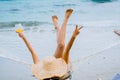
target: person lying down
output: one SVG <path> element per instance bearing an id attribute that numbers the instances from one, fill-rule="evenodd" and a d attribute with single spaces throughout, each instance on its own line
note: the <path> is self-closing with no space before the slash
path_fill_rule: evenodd
<path id="1" fill-rule="evenodd" d="M 75 30 L 74 30 L 72 35 L 67 45 L 65 45 L 66 29 L 67 23 L 73 11 L 72 9 L 67 9 L 65 15 L 61 28 L 58 24 L 58 17 L 56 15 L 52 16 L 52 20 L 55 27 L 57 38 L 57 46 L 53 56 L 49 56 L 42 60 L 39 59 L 37 54 L 25 36 L 23 32 L 23 31 L 16 30 L 18 31 L 16 31 L 18 34 L 20 38 L 22 38 L 28 48 L 31 53 L 32 58 L 34 63 L 32 66 L 32 72 L 34 76 L 40 80 L 65 80 L 69 78 L 70 80 L 71 76 L 71 68 L 72 70 L 70 62 L 69 57 L 70 50 L 73 44 L 73 43 L 77 36 L 80 32 L 80 31 L 83 27 L 84 26 L 78 27 L 78 25 L 76 25 Z"/>

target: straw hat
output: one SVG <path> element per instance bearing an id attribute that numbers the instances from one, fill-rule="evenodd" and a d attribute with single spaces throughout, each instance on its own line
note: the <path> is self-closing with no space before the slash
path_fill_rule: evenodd
<path id="1" fill-rule="evenodd" d="M 32 67 L 32 72 L 35 76 L 36 77 L 41 80 L 47 78 L 55 77 L 57 77 L 55 76 L 60 77 L 67 73 L 67 65 L 63 59 L 61 58 L 56 59 L 55 57 L 48 57 L 46 58 L 38 63 L 39 64 L 33 64 Z"/>

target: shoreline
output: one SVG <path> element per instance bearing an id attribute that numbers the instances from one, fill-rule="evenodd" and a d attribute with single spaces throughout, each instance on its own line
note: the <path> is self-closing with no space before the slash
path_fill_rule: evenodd
<path id="1" fill-rule="evenodd" d="M 113 77 L 118 73 L 119 73 L 120 69 L 120 62 L 119 64 L 120 59 L 119 52 L 120 52 L 119 48 L 120 50 L 120 45 L 118 45 L 114 47 L 109 49 L 110 50 L 106 50 L 100 54 L 96 55 L 90 57 L 85 60 L 80 60 L 80 62 L 73 62 L 73 69 L 72 80 L 79 80 L 77 79 L 86 80 L 112 80 Z M 33 77 L 30 66 L 25 64 L 23 64 L 19 62 L 14 61 L 6 58 L 0 57 L 1 68 L 0 69 L 0 80 L 10 80 L 8 79 L 15 80 L 39 80 L 34 77 Z"/>
<path id="2" fill-rule="evenodd" d="M 0 80 L 10 80 L 8 79 L 15 80 L 38 80 L 32 76 L 32 73 L 30 67 L 27 65 L 22 64 L 18 62 L 14 61 L 11 60 L 6 58 L 0 57 L 0 64 L 1 62 L 0 69 Z"/>
<path id="3" fill-rule="evenodd" d="M 81 80 L 112 80 L 115 75 L 120 72 L 120 66 L 119 68 L 120 64 L 119 62 L 120 60 L 120 55 L 119 57 L 120 49 L 120 45 L 118 45 L 116 46 L 104 51 L 105 52 L 101 52 L 101 54 L 91 56 L 88 58 L 84 60 L 81 59 L 79 62 L 80 63 L 75 63 L 73 67 L 75 67 L 76 70 L 73 71 L 77 71 L 78 72 L 74 72 L 73 77 L 74 79 L 72 80 L 78 80 L 79 77 Z M 78 68 L 77 69 L 76 68 L 75 64 L 76 65 L 77 65 Z M 75 75 L 80 75 L 78 76 Z"/>

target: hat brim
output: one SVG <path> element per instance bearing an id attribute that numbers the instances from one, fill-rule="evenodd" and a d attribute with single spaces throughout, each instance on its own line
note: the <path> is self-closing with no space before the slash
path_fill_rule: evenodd
<path id="1" fill-rule="evenodd" d="M 32 67 L 32 72 L 35 76 L 36 77 L 39 79 L 49 78 L 53 77 L 57 77 L 55 76 L 60 77 L 67 73 L 67 65 L 63 59 L 61 58 L 57 58 L 59 59 L 56 59 L 53 61 L 55 65 L 52 70 L 49 70 L 49 71 L 45 69 L 44 70 L 43 63 L 42 61 L 37 64 L 33 64 Z"/>

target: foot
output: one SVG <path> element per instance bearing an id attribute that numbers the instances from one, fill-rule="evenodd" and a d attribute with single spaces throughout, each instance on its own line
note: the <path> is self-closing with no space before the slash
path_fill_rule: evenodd
<path id="1" fill-rule="evenodd" d="M 67 19 L 69 18 L 73 11 L 73 9 L 68 9 L 67 8 L 66 13 L 65 15 Z"/>
<path id="2" fill-rule="evenodd" d="M 55 30 L 58 30 L 59 29 L 58 22 L 58 17 L 56 16 L 52 16 L 52 19 L 55 26 Z"/>
<path id="3" fill-rule="evenodd" d="M 120 30 L 114 30 L 114 34 L 115 33 L 120 36 Z"/>

